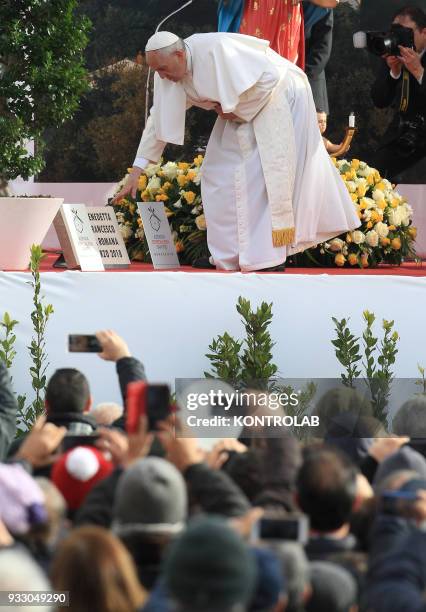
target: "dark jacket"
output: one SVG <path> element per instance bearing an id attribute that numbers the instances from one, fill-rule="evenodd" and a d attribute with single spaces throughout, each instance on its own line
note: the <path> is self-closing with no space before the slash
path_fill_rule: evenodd
<path id="1" fill-rule="evenodd" d="M 426 589 L 426 533 L 413 529 L 398 545 L 392 553 L 381 556 L 369 571 L 368 578 L 368 585 L 362 603 L 362 609 L 371 612 L 399 612 L 403 610 L 411 612 L 426 612 L 426 603 L 424 597 L 424 593 Z"/>
<path id="2" fill-rule="evenodd" d="M 393 182 L 416 183 L 424 183 L 426 168 L 426 73 L 421 84 L 409 73 L 409 98 L 407 112 L 401 112 L 400 108 L 403 78 L 401 74 L 398 80 L 391 77 L 389 67 L 383 61 L 371 91 L 372 99 L 376 107 L 381 108 L 393 107 L 394 115 L 379 145 L 374 164 L 384 176 Z M 426 52 L 421 59 L 422 64 L 426 69 Z"/>
<path id="3" fill-rule="evenodd" d="M 132 382 L 142 381 L 146 380 L 145 370 L 143 364 L 137 359 L 133 357 L 125 357 L 116 362 L 116 370 L 118 375 L 123 404 L 125 406 L 126 395 L 127 389 L 127 385 Z M 125 430 L 126 416 L 125 410 L 123 416 L 114 422 L 114 426 L 123 430 Z"/>
<path id="4" fill-rule="evenodd" d="M 184 474 L 188 489 L 190 512 L 199 511 L 231 517 L 244 515 L 249 509 L 250 505 L 247 499 L 238 487 L 225 473 L 211 469 L 206 464 L 196 464 L 189 467 Z M 117 468 L 110 476 L 100 482 L 90 491 L 81 507 L 76 514 L 74 521 L 75 525 L 93 524 L 109 528 L 112 522 L 116 487 L 123 468 Z"/>
<path id="5" fill-rule="evenodd" d="M 310 36 L 305 39 L 305 70 L 309 80 L 317 110 L 329 114 L 329 107 L 325 69 L 329 60 L 331 55 L 333 36 L 333 28 L 334 20 L 333 11 L 330 11 L 327 15 L 317 22 L 311 29 Z"/>
<path id="6" fill-rule="evenodd" d="M 16 398 L 13 392 L 8 371 L 5 365 L 0 362 L 0 461 L 4 461 L 8 453 L 10 445 L 16 433 L 16 425 L 18 406 Z"/>

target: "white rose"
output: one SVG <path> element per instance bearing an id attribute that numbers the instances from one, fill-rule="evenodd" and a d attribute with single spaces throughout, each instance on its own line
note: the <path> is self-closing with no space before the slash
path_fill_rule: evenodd
<path id="1" fill-rule="evenodd" d="M 372 197 L 375 201 L 380 201 L 384 199 L 385 197 L 385 195 L 383 191 L 379 189 L 375 189 L 373 192 Z"/>
<path id="2" fill-rule="evenodd" d="M 354 193 L 357 189 L 356 183 L 353 181 L 347 181 L 346 184 L 347 188 L 350 193 Z"/>
<path id="3" fill-rule="evenodd" d="M 342 249 L 345 243 L 344 242 L 344 241 L 338 238 L 334 238 L 330 243 L 330 250 L 334 252 L 338 252 L 342 251 Z"/>
<path id="4" fill-rule="evenodd" d="M 132 236 L 133 234 L 131 227 L 130 227 L 127 225 L 123 224 L 119 224 L 119 228 L 121 233 L 124 240 L 126 240 Z"/>
<path id="5" fill-rule="evenodd" d="M 356 244 L 362 244 L 365 240 L 365 236 L 363 232 L 359 230 L 356 230 L 351 233 L 352 241 Z"/>
<path id="6" fill-rule="evenodd" d="M 400 211 L 401 207 L 396 208 L 389 211 L 388 216 L 389 224 L 397 226 L 401 225 L 402 217 L 401 210 Z"/>
<path id="7" fill-rule="evenodd" d="M 173 180 L 176 178 L 178 169 L 177 164 L 173 162 L 167 162 L 162 168 L 163 173 L 164 177 L 168 179 L 169 180 Z"/>
<path id="8" fill-rule="evenodd" d="M 378 233 L 374 230 L 370 230 L 372 231 L 367 232 L 366 237 L 365 235 L 366 243 L 371 247 L 377 247 L 379 242 L 379 237 Z"/>
<path id="9" fill-rule="evenodd" d="M 377 233 L 380 238 L 385 238 L 388 236 L 389 230 L 388 226 L 384 223 L 382 222 L 378 222 L 374 227 L 374 229 Z"/>
<path id="10" fill-rule="evenodd" d="M 205 231 L 206 229 L 206 222 L 204 214 L 200 215 L 195 219 L 195 221 L 196 225 L 199 230 Z"/>
<path id="11" fill-rule="evenodd" d="M 363 199 L 362 197 L 362 204 L 367 210 L 376 207 L 376 203 L 374 199 L 368 197 L 364 197 Z"/>
<path id="12" fill-rule="evenodd" d="M 158 176 L 153 176 L 149 181 L 147 185 L 147 190 L 153 195 L 154 195 L 158 192 L 161 187 L 161 183 L 160 178 L 156 177 Z"/>
<path id="13" fill-rule="evenodd" d="M 149 164 L 144 170 L 144 175 L 145 173 L 147 177 L 151 177 L 155 175 L 159 172 L 161 168 L 160 164 Z"/>
<path id="14" fill-rule="evenodd" d="M 117 212 L 116 214 L 117 222 L 120 223 L 124 223 L 125 217 L 124 219 L 124 214 L 121 212 Z"/>
<path id="15" fill-rule="evenodd" d="M 180 198 L 179 200 L 174 203 L 173 206 L 174 207 L 179 209 L 182 208 L 182 203 Z"/>

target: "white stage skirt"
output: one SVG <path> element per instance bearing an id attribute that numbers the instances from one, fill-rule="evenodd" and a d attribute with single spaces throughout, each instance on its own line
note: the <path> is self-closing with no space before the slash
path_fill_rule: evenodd
<path id="1" fill-rule="evenodd" d="M 205 355 L 212 338 L 227 331 L 237 338 L 243 337 L 244 331 L 235 307 L 239 295 L 249 298 L 254 308 L 264 301 L 273 302 L 272 338 L 276 343 L 273 352 L 281 376 L 292 378 L 332 378 L 340 376 L 341 368 L 335 357 L 331 341 L 334 336 L 332 317 L 350 317 L 350 326 L 357 335 L 363 330 L 362 313 L 365 308 L 375 313 L 378 321 L 377 332 L 383 318 L 395 320 L 395 327 L 401 337 L 395 370 L 397 377 L 417 378 L 417 362 L 426 366 L 426 327 L 422 322 L 426 308 L 426 277 L 355 275 L 268 274 L 160 272 L 84 273 L 73 271 L 42 273 L 43 292 L 55 310 L 47 329 L 48 374 L 61 367 L 77 367 L 88 376 L 95 402 L 121 400 L 114 364 L 102 361 L 96 354 L 71 354 L 67 352 L 67 333 L 89 333 L 108 328 L 115 330 L 126 339 L 134 356 L 141 359 L 152 382 L 174 382 L 175 378 L 199 378 L 210 365 Z M 6 311 L 21 323 L 16 328 L 18 354 L 12 371 L 16 391 L 32 396 L 29 373 L 30 360 L 26 348 L 30 342 L 32 298 L 29 273 L 0 272 L 0 316 Z"/>

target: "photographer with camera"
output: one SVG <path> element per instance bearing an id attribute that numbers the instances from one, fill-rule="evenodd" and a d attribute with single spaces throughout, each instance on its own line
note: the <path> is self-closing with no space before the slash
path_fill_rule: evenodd
<path id="1" fill-rule="evenodd" d="M 409 6 L 399 10 L 394 17 L 390 35 L 380 41 L 378 36 L 375 48 L 368 44 L 370 51 L 377 53 L 381 43 L 384 53 L 380 53 L 384 61 L 372 89 L 372 98 L 376 107 L 381 108 L 392 106 L 397 110 L 394 117 L 383 137 L 372 164 L 387 178 L 393 182 L 425 183 L 425 173 L 416 168 L 417 177 L 408 176 L 407 171 L 423 161 L 426 169 L 426 80 L 424 73 L 426 62 L 426 14 L 421 8 Z"/>

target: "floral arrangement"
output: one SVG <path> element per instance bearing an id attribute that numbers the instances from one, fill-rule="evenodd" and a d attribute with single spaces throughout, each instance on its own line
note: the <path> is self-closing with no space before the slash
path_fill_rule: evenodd
<path id="1" fill-rule="evenodd" d="M 361 227 L 290 258 L 295 265 L 356 266 L 363 268 L 376 266 L 380 263 L 386 263 L 400 265 L 405 256 L 415 257 L 414 244 L 417 229 L 412 226 L 412 210 L 404 198 L 394 190 L 391 182 L 382 178 L 377 170 L 358 160 L 337 160 L 332 158 L 345 183 L 361 221 Z M 203 156 L 198 155 L 191 164 L 183 162 L 170 162 L 148 166 L 140 177 L 136 199 L 126 197 L 113 207 L 131 259 L 150 261 L 148 248 L 136 202 L 164 201 L 177 252 L 182 263 L 192 264 L 195 259 L 208 254 L 206 235 L 206 223 L 203 211 L 200 186 Z M 121 190 L 124 178 L 116 190 Z"/>
<path id="2" fill-rule="evenodd" d="M 113 207 L 131 260 L 150 261 L 148 247 L 145 237 L 141 219 L 137 211 L 136 202 L 164 201 L 165 211 L 170 224 L 177 252 L 182 263 L 192 263 L 195 259 L 208 255 L 208 251 L 206 235 L 206 223 L 202 207 L 200 186 L 201 176 L 200 172 L 203 158 L 200 154 L 194 159 L 192 164 L 184 162 L 168 162 L 164 164 L 149 165 L 140 176 L 136 198 L 126 197 Z M 120 191 L 127 177 L 118 185 L 117 192 Z"/>
<path id="3" fill-rule="evenodd" d="M 361 226 L 356 230 L 317 246 L 311 253 L 314 257 L 320 255 L 321 262 L 327 265 L 346 266 L 373 267 L 381 263 L 386 263 L 400 265 L 406 256 L 415 257 L 414 242 L 417 231 L 412 225 L 412 209 L 403 197 L 395 191 L 392 184 L 386 179 L 382 178 L 377 170 L 356 159 L 349 161 L 332 158 L 345 183 L 361 221 Z"/>

